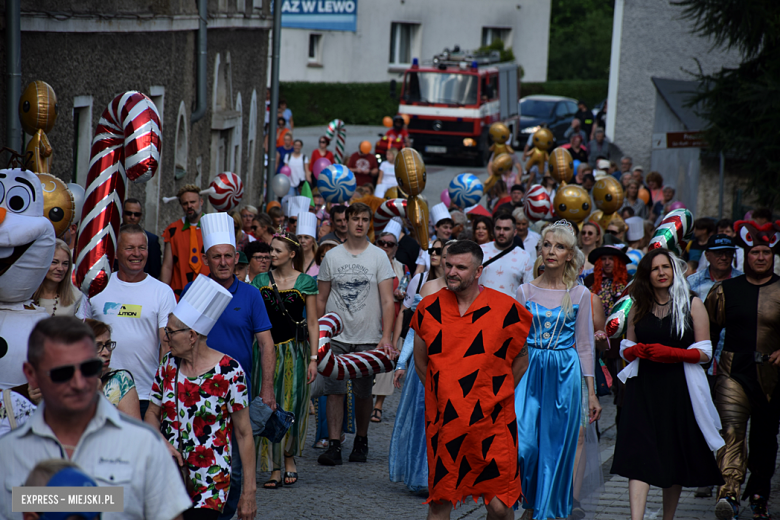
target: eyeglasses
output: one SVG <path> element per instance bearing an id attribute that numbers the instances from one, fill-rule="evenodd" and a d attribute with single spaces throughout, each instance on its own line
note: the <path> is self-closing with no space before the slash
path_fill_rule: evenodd
<path id="1" fill-rule="evenodd" d="M 57 383 L 64 383 L 70 380 L 74 376 L 76 368 L 78 367 L 83 377 L 88 378 L 97 377 L 101 371 L 103 366 L 103 360 L 99 359 L 94 359 L 83 362 L 78 365 L 71 365 L 63 366 L 52 369 L 47 373 L 52 382 Z"/>
<path id="2" fill-rule="evenodd" d="M 171 341 L 171 335 L 172 335 L 179 332 L 191 330 L 190 328 L 186 328 L 175 330 L 171 330 L 165 326 L 164 330 L 166 337 L 168 341 Z"/>
<path id="3" fill-rule="evenodd" d="M 105 348 L 108 352 L 112 352 L 116 347 L 117 343 L 116 341 L 108 341 L 104 343 L 98 342 L 96 342 L 96 346 L 99 354 Z"/>
<path id="4" fill-rule="evenodd" d="M 326 141 L 322 140 L 321 141 L 320 139 L 319 144 L 329 144 Z"/>
<path id="5" fill-rule="evenodd" d="M 606 231 L 605 229 L 605 233 L 612 235 L 617 235 L 618 233 L 618 231 L 614 230 L 607 229 Z"/>
<path id="6" fill-rule="evenodd" d="M 253 255 L 251 259 L 259 262 L 268 261 L 270 261 L 271 260 L 270 255 Z"/>
<path id="7" fill-rule="evenodd" d="M 291 224 L 296 224 L 297 222 L 297 218 L 289 218 L 288 221 Z"/>
<path id="8" fill-rule="evenodd" d="M 443 249 L 444 248 L 439 247 L 435 248 L 431 247 L 433 248 L 429 248 L 428 251 L 429 255 L 434 255 L 441 256 Z"/>
<path id="9" fill-rule="evenodd" d="M 396 247 L 397 243 L 393 241 L 377 240 L 376 245 L 382 248 L 391 248 Z"/>
<path id="10" fill-rule="evenodd" d="M 143 217 L 142 216 L 142 212 L 136 212 L 128 211 L 124 211 L 124 215 L 127 216 L 139 218 Z"/>
<path id="11" fill-rule="evenodd" d="M 582 232 L 581 234 L 584 236 L 594 236 L 597 234 L 594 232 Z"/>

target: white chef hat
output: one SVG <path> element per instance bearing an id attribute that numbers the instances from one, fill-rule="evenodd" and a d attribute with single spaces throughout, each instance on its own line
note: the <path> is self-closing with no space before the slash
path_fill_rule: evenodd
<path id="1" fill-rule="evenodd" d="M 307 235 L 316 239 L 317 235 L 317 218 L 315 214 L 308 211 L 297 213 L 297 218 L 296 235 Z"/>
<path id="2" fill-rule="evenodd" d="M 190 286 L 173 311 L 174 315 L 184 324 L 202 335 L 207 336 L 233 297 L 231 293 L 215 281 L 201 274 L 200 273 Z"/>
<path id="3" fill-rule="evenodd" d="M 625 218 L 625 222 L 628 227 L 626 235 L 627 240 L 632 241 L 636 241 L 642 239 L 644 236 L 644 222 L 642 218 L 637 216 Z"/>
<path id="4" fill-rule="evenodd" d="M 236 248 L 235 235 L 235 221 L 228 213 L 222 212 L 218 213 L 204 214 L 201 218 L 200 222 L 203 240 L 204 251 L 207 252 L 213 245 L 231 245 Z"/>
<path id="5" fill-rule="evenodd" d="M 286 216 L 289 217 L 297 217 L 298 213 L 308 212 L 311 201 L 312 200 L 305 196 L 294 196 L 289 198 L 287 202 L 286 211 L 287 209 Z"/>
<path id="6" fill-rule="evenodd" d="M 389 233 L 396 237 L 396 241 L 400 240 L 400 235 L 402 227 L 395 219 L 389 220 L 381 234 Z"/>
<path id="7" fill-rule="evenodd" d="M 430 214 L 431 216 L 431 221 L 433 222 L 434 226 L 438 224 L 438 222 L 444 219 L 451 219 L 451 216 L 447 207 L 444 203 L 439 203 L 432 207 Z"/>

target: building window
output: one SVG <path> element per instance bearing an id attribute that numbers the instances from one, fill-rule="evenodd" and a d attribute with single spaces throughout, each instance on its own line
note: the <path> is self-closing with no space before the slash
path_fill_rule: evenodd
<path id="1" fill-rule="evenodd" d="M 177 118 L 175 145 L 174 179 L 179 180 L 185 177 L 187 173 L 188 155 L 188 137 L 187 110 L 184 101 L 181 101 Z"/>
<path id="2" fill-rule="evenodd" d="M 510 36 L 511 34 L 511 29 L 507 28 L 483 27 L 482 30 L 482 39 L 481 37 L 482 46 L 487 46 L 496 41 L 499 40 L 506 46 L 511 46 Z"/>
<path id="3" fill-rule="evenodd" d="M 416 39 L 420 24 L 394 22 L 391 25 L 391 35 L 390 42 L 389 63 L 399 65 L 407 65 L 411 63 L 412 59 L 412 54 L 415 50 Z"/>
<path id="4" fill-rule="evenodd" d="M 92 132 L 92 113 L 93 99 L 91 95 L 75 96 L 73 108 L 74 137 L 73 152 L 73 167 L 71 180 L 70 182 L 79 184 L 85 188 L 89 166 L 91 150 Z"/>
<path id="5" fill-rule="evenodd" d="M 309 36 L 308 61 L 315 63 L 321 63 L 321 53 L 322 35 L 320 34 L 311 33 Z"/>

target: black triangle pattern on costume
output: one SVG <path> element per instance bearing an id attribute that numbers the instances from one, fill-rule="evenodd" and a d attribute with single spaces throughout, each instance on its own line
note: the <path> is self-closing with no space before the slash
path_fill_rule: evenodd
<path id="1" fill-rule="evenodd" d="M 497 395 L 506 377 L 506 374 L 505 374 L 498 376 L 494 376 L 492 379 L 494 396 L 498 396 Z"/>
<path id="2" fill-rule="evenodd" d="M 430 426 L 431 422 L 432 421 L 426 421 L 426 429 Z"/>
<path id="3" fill-rule="evenodd" d="M 454 463 L 455 462 L 462 444 L 464 440 L 468 434 L 466 433 L 446 443 L 446 448 L 451 456 Z"/>
<path id="4" fill-rule="evenodd" d="M 435 396 L 438 398 L 439 379 L 440 373 L 440 372 L 435 373 L 432 378 L 433 382 L 433 386 L 432 390 L 433 390 Z"/>
<path id="5" fill-rule="evenodd" d="M 494 353 L 494 357 L 495 356 L 501 359 L 505 360 L 507 355 L 508 349 L 508 347 L 511 342 L 513 338 L 509 337 L 503 344 L 499 350 Z"/>
<path id="6" fill-rule="evenodd" d="M 437 410 L 436 416 L 434 422 L 434 424 L 438 423 L 440 418 L 441 414 L 439 410 Z"/>
<path id="7" fill-rule="evenodd" d="M 520 462 L 519 457 L 517 461 L 517 466 L 515 478 L 518 478 L 520 471 Z"/>
<path id="8" fill-rule="evenodd" d="M 472 323 L 474 323 L 480 318 L 484 315 L 488 313 L 491 309 L 489 306 L 486 306 L 473 312 L 472 315 Z"/>
<path id="9" fill-rule="evenodd" d="M 456 484 L 456 488 L 458 487 L 463 479 L 472 469 L 465 455 L 462 459 L 459 469 L 457 482 Z"/>
<path id="10" fill-rule="evenodd" d="M 436 464 L 436 468 L 435 470 L 433 486 L 435 487 L 442 478 L 449 474 L 449 472 L 444 465 L 441 459 L 442 458 L 438 458 Z"/>
<path id="11" fill-rule="evenodd" d="M 495 434 L 487 438 L 482 441 L 482 456 L 486 459 L 487 454 L 491 445 L 494 440 L 496 435 Z"/>
<path id="12" fill-rule="evenodd" d="M 428 349 L 428 356 L 442 353 L 442 330 L 438 334 L 431 344 Z"/>
<path id="13" fill-rule="evenodd" d="M 438 447 L 438 430 L 435 435 L 431 436 L 431 444 L 434 457 L 436 456 Z"/>
<path id="14" fill-rule="evenodd" d="M 501 404 L 496 404 L 495 408 L 491 414 L 492 419 L 494 425 L 496 421 L 502 409 L 502 408 Z"/>
<path id="15" fill-rule="evenodd" d="M 455 419 L 457 419 L 459 416 L 456 411 L 450 400 L 448 400 L 445 408 L 443 417 L 442 426 L 443 426 Z"/>
<path id="16" fill-rule="evenodd" d="M 439 323 L 442 324 L 441 317 L 441 310 L 440 305 L 438 297 L 433 303 L 426 307 L 426 311 Z"/>
<path id="17" fill-rule="evenodd" d="M 517 309 L 517 307 L 513 304 L 510 309 L 504 320 L 503 327 L 504 328 L 519 322 L 520 318 Z"/>
<path id="18" fill-rule="evenodd" d="M 474 480 L 474 486 L 484 481 L 490 480 L 499 477 L 500 473 L 495 459 L 492 459 L 490 463 L 486 466 L 480 475 Z"/>
<path id="19" fill-rule="evenodd" d="M 420 327 L 422 323 L 423 319 L 423 312 L 416 312 L 418 321 L 418 327 Z"/>
<path id="20" fill-rule="evenodd" d="M 478 373 L 479 373 L 479 369 L 472 373 L 462 378 L 458 381 L 462 389 L 464 398 L 469 394 L 472 389 L 477 377 Z"/>
<path id="21" fill-rule="evenodd" d="M 517 446 L 517 443 L 518 429 L 516 421 L 512 421 L 507 425 L 511 435 L 512 435 L 513 441 L 515 446 Z"/>
<path id="22" fill-rule="evenodd" d="M 469 426 L 484 418 L 484 416 L 479 399 L 474 408 L 469 422 Z"/>
<path id="23" fill-rule="evenodd" d="M 482 331 L 480 331 L 473 341 L 471 345 L 465 354 L 463 358 L 475 355 L 485 353 L 483 342 Z"/>

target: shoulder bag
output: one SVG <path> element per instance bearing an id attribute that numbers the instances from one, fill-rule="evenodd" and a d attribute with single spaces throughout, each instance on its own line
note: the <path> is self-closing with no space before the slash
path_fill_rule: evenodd
<path id="1" fill-rule="evenodd" d="M 13 408 L 12 401 L 12 391 L 7 389 L 2 391 L 3 398 L 5 414 L 8 418 L 11 430 L 17 429 L 17 424 Z"/>
<path id="2" fill-rule="evenodd" d="M 481 266 L 484 268 L 505 256 L 514 250 L 518 246 L 514 243 L 512 246 L 504 250 L 494 257 L 484 262 Z"/>

